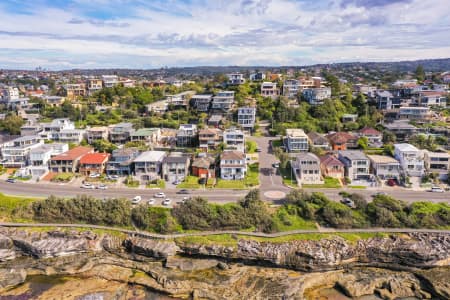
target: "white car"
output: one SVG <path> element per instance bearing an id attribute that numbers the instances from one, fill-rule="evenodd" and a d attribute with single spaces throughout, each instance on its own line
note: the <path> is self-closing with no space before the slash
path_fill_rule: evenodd
<path id="1" fill-rule="evenodd" d="M 92 173 L 88 176 L 91 178 L 97 178 L 101 176 L 101 174 L 97 173 Z"/>
<path id="2" fill-rule="evenodd" d="M 171 199 L 167 198 L 161 203 L 166 206 L 167 206 L 171 204 Z"/>
<path id="3" fill-rule="evenodd" d="M 141 196 L 135 196 L 132 200 L 132 204 L 137 204 L 142 200 Z"/>
<path id="4" fill-rule="evenodd" d="M 440 187 L 435 186 L 433 187 L 432 187 L 430 191 L 432 192 L 443 193 L 444 193 L 444 189 L 443 189 Z"/>
<path id="5" fill-rule="evenodd" d="M 154 198 L 151 198 L 150 200 L 149 198 L 148 205 L 154 205 L 155 203 L 156 202 Z"/>
<path id="6" fill-rule="evenodd" d="M 88 189 L 95 189 L 95 186 L 89 183 L 84 183 L 86 184 L 81 185 L 81 188 Z"/>
<path id="7" fill-rule="evenodd" d="M 154 196 L 154 197 L 159 198 L 164 198 L 167 196 L 162 192 L 158 192 L 160 193 L 156 193 Z"/>
<path id="8" fill-rule="evenodd" d="M 189 200 L 190 200 L 190 197 L 186 196 L 184 198 L 183 196 L 182 203 L 184 203 Z"/>
<path id="9" fill-rule="evenodd" d="M 97 189 L 105 190 L 108 189 L 108 186 L 103 184 L 101 184 L 97 186 Z"/>

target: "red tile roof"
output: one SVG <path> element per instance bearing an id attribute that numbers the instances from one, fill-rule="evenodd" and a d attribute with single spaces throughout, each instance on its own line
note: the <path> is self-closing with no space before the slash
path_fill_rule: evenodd
<path id="1" fill-rule="evenodd" d="M 380 135 L 381 133 L 375 129 L 370 127 L 366 127 L 364 128 L 359 131 L 360 134 L 365 135 Z"/>
<path id="2" fill-rule="evenodd" d="M 109 159 L 110 154 L 106 153 L 89 153 L 84 155 L 83 155 L 80 160 L 80 164 L 101 164 L 105 162 Z"/>
<path id="3" fill-rule="evenodd" d="M 331 134 L 327 135 L 327 138 L 334 144 L 341 144 L 346 143 L 350 140 L 355 139 L 357 138 L 353 135 L 349 133 L 345 132 L 338 132 Z"/>
<path id="4" fill-rule="evenodd" d="M 320 158 L 321 164 L 325 166 L 341 166 L 343 167 L 345 165 L 334 156 L 332 155 L 326 155 L 321 157 Z"/>
<path id="5" fill-rule="evenodd" d="M 93 153 L 94 149 L 90 147 L 78 146 L 61 154 L 57 155 L 50 159 L 53 161 L 64 160 L 64 161 L 71 160 L 75 160 L 88 153 Z"/>

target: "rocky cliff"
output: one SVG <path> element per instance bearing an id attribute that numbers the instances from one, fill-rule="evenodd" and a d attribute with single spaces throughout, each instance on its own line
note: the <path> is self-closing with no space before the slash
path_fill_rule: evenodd
<path id="1" fill-rule="evenodd" d="M 132 283 L 154 291 L 182 298 L 209 299 L 305 299 L 306 295 L 314 295 L 316 287 L 337 287 L 348 296 L 357 297 L 376 293 L 386 299 L 405 297 L 449 299 L 450 291 L 450 235 L 418 233 L 377 237 L 351 242 L 337 236 L 316 240 L 299 240 L 283 243 L 271 243 L 245 239 L 238 240 L 236 246 L 204 245 L 168 240 L 153 240 L 130 236 L 125 238 L 104 234 L 97 234 L 90 232 L 62 231 L 37 232 L 0 228 L 0 295 L 8 295 L 13 287 L 27 280 L 28 275 L 74 275 L 85 278 L 94 278 L 121 283 Z"/>

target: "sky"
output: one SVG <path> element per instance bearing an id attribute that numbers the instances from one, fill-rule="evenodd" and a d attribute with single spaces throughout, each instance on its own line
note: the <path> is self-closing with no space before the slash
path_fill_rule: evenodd
<path id="1" fill-rule="evenodd" d="M 246 66 L 278 66 L 359 61 L 391 61 L 442 58 L 450 58 L 450 0 L 206 0 L 0 0 L 0 68 L 21 69 L 33 69 L 40 66 L 51 70 L 79 68 L 137 68 L 142 69 L 168 67 L 237 65 Z"/>

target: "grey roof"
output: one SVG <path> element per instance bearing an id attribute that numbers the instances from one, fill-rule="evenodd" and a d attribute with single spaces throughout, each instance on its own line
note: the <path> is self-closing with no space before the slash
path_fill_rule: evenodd
<path id="1" fill-rule="evenodd" d="M 181 163 L 185 164 L 188 160 L 188 157 L 182 156 L 169 156 L 164 158 L 163 163 Z"/>
<path id="2" fill-rule="evenodd" d="M 142 153 L 141 154 L 133 160 L 136 162 L 157 161 L 160 161 L 165 157 L 166 153 L 167 152 L 161 151 L 146 151 Z"/>
<path id="3" fill-rule="evenodd" d="M 343 151 L 339 151 L 339 155 L 343 157 L 347 158 L 350 160 L 368 160 L 367 156 L 361 151 L 355 150 L 341 150 Z"/>

